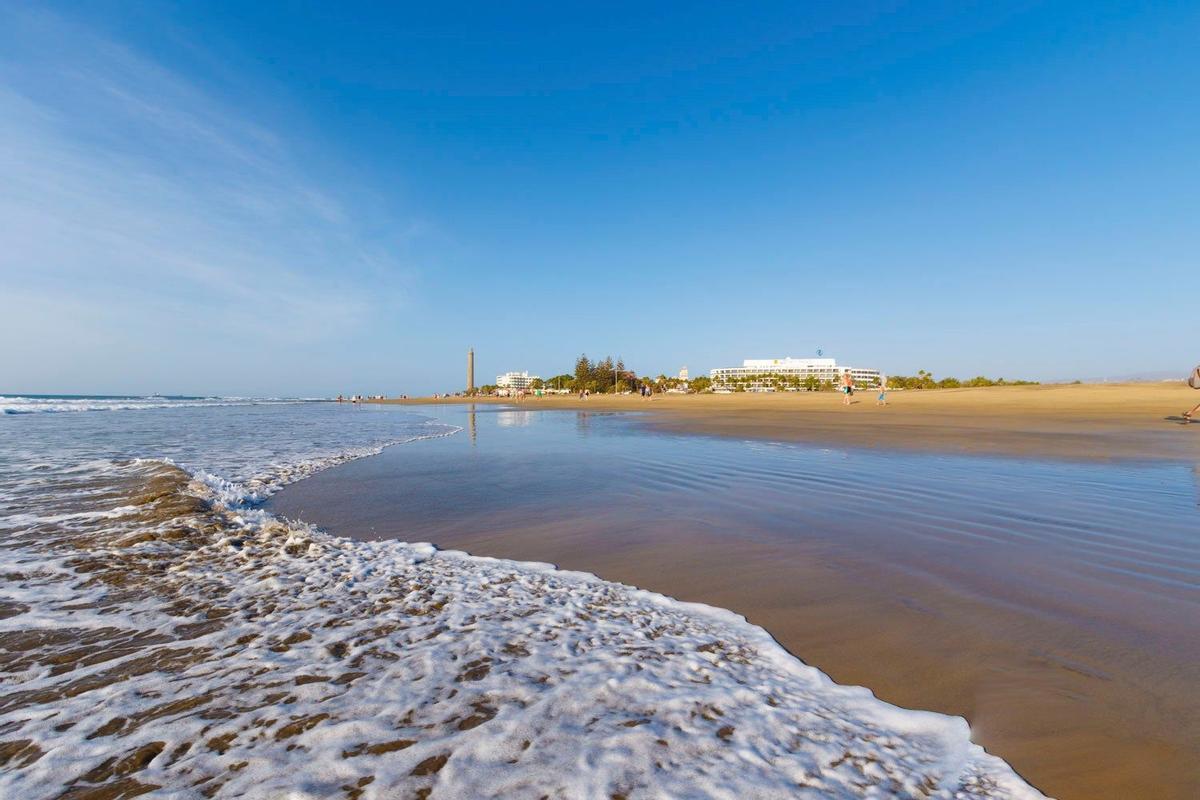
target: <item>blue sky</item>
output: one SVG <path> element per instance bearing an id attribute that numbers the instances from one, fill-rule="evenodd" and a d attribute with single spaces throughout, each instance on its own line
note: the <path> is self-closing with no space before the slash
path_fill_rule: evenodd
<path id="1" fill-rule="evenodd" d="M 1187 369 L 1200 358 L 1196 294 L 1200 235 L 1200 7 L 1193 3 L 967 3 L 680 4 L 506 4 L 15 3 L 0 8 L 0 391 L 298 394 L 423 392 L 460 389 L 466 348 L 474 345 L 481 379 L 508 370 L 567 371 L 578 353 L 619 355 L 640 372 L 703 371 L 753 357 L 825 354 L 899 375 L 917 371 L 1056 379 Z"/>

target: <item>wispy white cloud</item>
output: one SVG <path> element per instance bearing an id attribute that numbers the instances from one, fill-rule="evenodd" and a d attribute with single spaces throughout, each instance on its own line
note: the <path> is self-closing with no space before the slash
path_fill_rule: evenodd
<path id="1" fill-rule="evenodd" d="M 188 79 L 116 42 L 61 17 L 28 8 L 0 10 L 0 102 L 0 282 L 0 331 L 9 342 L 24 338 L 13 321 L 29 324 L 29 308 L 65 310 L 53 323 L 68 334 L 52 338 L 55 348 L 88 335 L 107 342 L 133 342 L 159 328 L 164 346 L 171 346 L 171 330 L 219 328 L 223 336 L 293 346 L 345 333 L 402 304 L 410 270 L 397 258 L 390 242 L 380 242 L 360 229 L 350 192 L 324 185 L 299 159 L 286 135 Z M 0 349 L 0 372 L 28 366 L 10 350 L 7 358 Z M 404 219 L 396 227 L 402 231 L 417 223 Z"/>

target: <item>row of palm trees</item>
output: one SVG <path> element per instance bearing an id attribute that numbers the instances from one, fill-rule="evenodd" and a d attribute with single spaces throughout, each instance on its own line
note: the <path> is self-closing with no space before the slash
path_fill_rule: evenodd
<path id="1" fill-rule="evenodd" d="M 790 390 L 797 391 L 831 391 L 837 387 L 833 379 L 823 379 L 814 373 L 805 375 L 773 373 L 759 373 L 726 378 L 722 384 L 722 388 L 726 388 L 736 392 L 743 391 L 767 390 L 782 391 Z"/>

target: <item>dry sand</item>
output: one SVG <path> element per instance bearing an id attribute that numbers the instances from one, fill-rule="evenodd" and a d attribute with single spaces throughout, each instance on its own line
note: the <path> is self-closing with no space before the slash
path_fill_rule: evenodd
<path id="1" fill-rule="evenodd" d="M 850 407 L 842 406 L 840 394 L 824 392 L 657 395 L 650 401 L 637 396 L 595 395 L 583 402 L 574 395 L 524 399 L 527 408 L 652 411 L 652 423 L 667 430 L 748 438 L 818 442 L 856 446 L 1077 459 L 1143 459 L 1200 460 L 1200 422 L 1186 426 L 1180 414 L 1200 401 L 1200 393 L 1179 382 L 1018 386 L 889 392 L 887 407 L 876 406 L 876 391 L 859 391 Z M 384 400 L 384 402 L 418 405 L 432 403 L 513 403 L 512 398 Z"/>

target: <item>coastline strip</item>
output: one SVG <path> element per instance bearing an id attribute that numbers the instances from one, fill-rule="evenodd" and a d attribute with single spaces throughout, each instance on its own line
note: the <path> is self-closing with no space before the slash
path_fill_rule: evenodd
<path id="1" fill-rule="evenodd" d="M 1090 461 L 1109 460 L 1200 461 L 1200 425 L 1186 425 L 1179 413 L 1195 403 L 1197 393 L 1179 381 L 1151 384 L 1053 385 L 898 391 L 889 393 L 889 405 L 880 408 L 869 394 L 846 408 L 834 394 L 824 392 L 658 395 L 648 401 L 636 396 L 593 395 L 583 402 L 575 396 L 528 397 L 518 406 L 510 398 L 423 398 L 368 401 L 415 406 L 445 403 L 513 406 L 528 410 L 621 411 L 644 412 L 649 423 L 659 430 L 717 436 L 873 448 Z"/>

